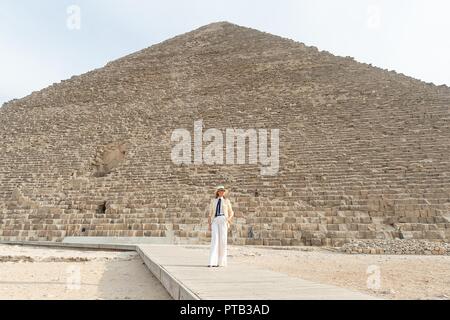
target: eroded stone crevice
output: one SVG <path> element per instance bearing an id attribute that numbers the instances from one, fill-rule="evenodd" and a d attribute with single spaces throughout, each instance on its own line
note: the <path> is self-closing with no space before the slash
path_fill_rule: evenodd
<path id="1" fill-rule="evenodd" d="M 120 166 L 125 160 L 129 146 L 129 143 L 112 143 L 105 146 L 98 147 L 95 157 L 91 163 L 92 167 L 92 176 L 97 177 L 104 177 L 111 173 L 114 169 Z"/>

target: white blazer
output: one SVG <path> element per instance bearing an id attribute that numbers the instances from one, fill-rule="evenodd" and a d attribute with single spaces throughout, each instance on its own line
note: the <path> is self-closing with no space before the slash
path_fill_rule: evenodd
<path id="1" fill-rule="evenodd" d="M 232 208 L 230 200 L 228 198 L 224 198 L 223 204 L 223 210 L 226 218 L 229 219 L 234 216 L 234 212 Z M 213 198 L 210 203 L 209 216 L 210 218 L 214 218 L 217 204 L 218 198 Z M 228 226 L 229 228 L 229 224 L 228 222 Z"/>

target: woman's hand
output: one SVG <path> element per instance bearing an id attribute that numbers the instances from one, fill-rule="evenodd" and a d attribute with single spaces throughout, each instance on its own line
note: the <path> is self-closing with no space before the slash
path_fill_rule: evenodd
<path id="1" fill-rule="evenodd" d="M 208 227 L 208 231 L 211 231 L 211 224 L 209 222 Z"/>

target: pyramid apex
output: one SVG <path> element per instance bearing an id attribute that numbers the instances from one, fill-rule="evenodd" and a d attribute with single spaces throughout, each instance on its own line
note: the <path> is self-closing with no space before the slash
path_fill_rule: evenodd
<path id="1" fill-rule="evenodd" d="M 238 25 L 227 21 L 216 21 L 218 22 L 213 22 L 200 27 L 196 30 L 206 31 L 204 30 L 211 31 L 215 31 L 220 30 L 226 28 L 232 27 L 236 28 L 240 28 L 242 27 Z"/>
<path id="2" fill-rule="evenodd" d="M 215 27 L 222 26 L 220 27 L 225 26 L 237 26 L 236 24 L 226 21 L 218 21 L 216 22 L 212 22 L 204 26 L 205 27 Z"/>

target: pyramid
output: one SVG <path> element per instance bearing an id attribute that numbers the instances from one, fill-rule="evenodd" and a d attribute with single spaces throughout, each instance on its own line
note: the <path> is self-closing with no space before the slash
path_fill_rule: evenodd
<path id="1" fill-rule="evenodd" d="M 10 101 L 0 108 L 1 161 L 0 166 L 0 240 L 62 241 L 66 237 L 119 237 L 170 238 L 173 243 L 210 243 L 206 208 L 217 184 L 225 184 L 236 215 L 227 237 L 231 244 L 340 246 L 354 239 L 428 239 L 434 241 L 449 241 L 450 231 L 450 88 L 427 83 L 390 71 L 357 62 L 352 57 L 339 57 L 295 41 L 225 22 L 208 25 L 111 62 L 103 67 L 52 85 L 23 99 Z M 279 163 L 276 174 L 262 174 L 261 163 L 250 162 L 250 147 L 247 161 L 220 164 L 202 163 L 175 163 L 171 154 L 174 148 L 173 133 L 179 130 L 192 133 L 192 149 L 195 153 L 195 123 L 204 131 L 212 129 L 225 134 L 227 129 L 279 131 Z"/>

